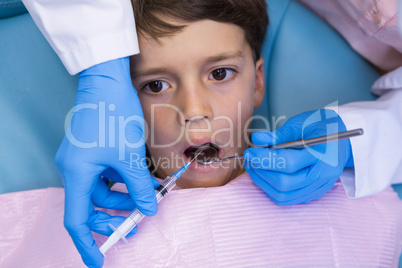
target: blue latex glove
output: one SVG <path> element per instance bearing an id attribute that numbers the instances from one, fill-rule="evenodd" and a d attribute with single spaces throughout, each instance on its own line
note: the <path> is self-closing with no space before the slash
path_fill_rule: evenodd
<path id="1" fill-rule="evenodd" d="M 345 167 L 354 167 L 350 139 L 342 140 L 316 145 L 300 150 L 292 149 L 282 149 L 276 150 L 265 148 L 250 148 L 245 151 L 245 167 L 254 182 L 278 205 L 289 205 L 308 202 L 319 198 L 331 189 Z M 282 127 L 273 132 L 257 132 L 252 134 L 252 142 L 257 146 L 267 146 L 296 140 L 313 138 L 334 133 L 346 131 L 346 127 L 337 113 L 331 110 L 318 110 L 303 113 L 290 118 Z"/>
<path id="2" fill-rule="evenodd" d="M 56 164 L 62 179 L 65 189 L 65 205 L 64 224 L 75 244 L 85 264 L 90 267 L 101 267 L 103 263 L 103 256 L 100 252 L 93 238 L 91 230 L 109 236 L 113 231 L 108 227 L 108 223 L 117 226 L 123 221 L 124 217 L 112 217 L 105 213 L 94 210 L 94 204 L 105 208 L 133 210 L 136 205 L 142 213 L 148 216 L 154 215 L 157 211 L 157 205 L 153 181 L 145 161 L 144 122 L 141 106 L 136 91 L 132 86 L 129 68 L 129 58 L 123 58 L 103 63 L 92 67 L 79 74 L 79 83 L 75 103 L 75 107 L 66 134 L 56 155 Z M 104 187 L 104 182 L 101 176 L 102 173 L 111 179 L 122 181 L 126 184 L 129 194 L 113 193 Z M 135 228 L 130 235 L 136 233 Z"/>

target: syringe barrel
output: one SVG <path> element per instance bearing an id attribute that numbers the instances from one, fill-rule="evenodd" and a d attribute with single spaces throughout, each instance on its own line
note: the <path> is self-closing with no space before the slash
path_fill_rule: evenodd
<path id="1" fill-rule="evenodd" d="M 116 229 L 113 233 L 100 249 L 103 254 L 121 238 L 125 238 L 130 231 L 146 216 L 137 209 L 135 209 Z M 173 175 L 173 177 L 166 177 L 160 184 L 155 191 L 156 195 L 157 202 L 159 203 L 167 193 L 171 191 L 176 185 L 176 179 Z"/>
<path id="2" fill-rule="evenodd" d="M 146 216 L 137 209 L 135 209 L 127 218 L 117 229 L 120 233 L 124 234 L 124 237 Z M 162 200 L 164 196 L 174 188 L 176 184 L 174 179 L 171 177 L 166 177 L 160 184 L 155 191 L 156 197 L 158 203 Z"/>
<path id="3" fill-rule="evenodd" d="M 162 200 L 165 195 L 173 189 L 176 185 L 176 179 L 173 177 L 169 177 L 169 176 L 165 178 L 156 189 L 156 198 L 158 203 Z"/>
<path id="4" fill-rule="evenodd" d="M 137 209 L 135 209 L 127 218 L 117 229 L 120 233 L 124 234 L 124 237 L 146 216 Z M 171 177 L 166 177 L 160 184 L 155 191 L 156 197 L 158 203 L 162 200 L 164 196 L 174 188 L 176 184 L 174 179 Z"/>

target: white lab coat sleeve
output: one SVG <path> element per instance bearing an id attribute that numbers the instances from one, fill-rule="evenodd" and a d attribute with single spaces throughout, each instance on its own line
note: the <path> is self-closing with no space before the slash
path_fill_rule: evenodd
<path id="1" fill-rule="evenodd" d="M 22 0 L 36 24 L 59 57 L 70 74 L 75 74 L 94 65 L 114 59 L 136 54 L 139 52 L 138 43 L 132 7 L 130 0 L 44 0 Z"/>
<path id="2" fill-rule="evenodd" d="M 392 184 L 398 183 L 402 183 L 402 67 L 401 67 L 379 78 L 372 87 L 372 92 L 381 96 L 375 101 L 357 102 L 331 108 L 338 113 L 344 122 L 348 130 L 362 128 L 364 132 L 363 136 L 355 137 L 350 139 L 354 158 L 354 172 L 355 176 L 341 176 L 341 180 L 348 197 L 362 197 L 374 194 L 381 191 Z"/>

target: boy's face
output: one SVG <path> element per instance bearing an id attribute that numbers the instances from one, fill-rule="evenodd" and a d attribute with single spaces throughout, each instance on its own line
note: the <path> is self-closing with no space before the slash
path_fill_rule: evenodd
<path id="1" fill-rule="evenodd" d="M 157 171 L 156 175 L 161 178 L 170 175 L 191 159 L 198 146 L 207 143 L 216 144 L 219 148 L 219 158 L 243 154 L 248 145 L 248 129 L 254 108 L 261 104 L 264 94 L 264 80 L 263 59 L 254 62 L 251 49 L 241 28 L 232 24 L 203 20 L 187 24 L 183 30 L 169 37 L 164 37 L 156 40 L 140 37 L 139 41 L 141 54 L 133 56 L 131 69 L 134 86 L 138 92 L 147 125 L 145 132 L 150 153 Z M 236 159 L 219 164 L 201 165 L 194 161 L 189 169 L 185 172 L 177 183 L 183 188 L 222 186 L 244 171 Z"/>

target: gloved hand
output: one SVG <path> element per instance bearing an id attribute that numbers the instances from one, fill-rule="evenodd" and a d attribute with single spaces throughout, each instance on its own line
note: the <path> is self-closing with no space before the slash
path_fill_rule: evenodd
<path id="1" fill-rule="evenodd" d="M 345 167 L 354 167 L 350 139 L 341 140 L 312 146 L 300 150 L 294 149 L 282 149 L 276 150 L 256 147 L 247 149 L 244 154 L 245 160 L 245 167 L 254 182 L 278 205 L 289 205 L 308 202 L 319 198 L 331 189 Z M 346 131 L 345 124 L 335 111 L 323 110 L 305 112 L 291 118 L 280 128 L 273 132 L 257 132 L 252 134 L 252 141 L 255 146 L 266 146 L 288 142 L 296 140 L 313 138 L 334 133 Z"/>
<path id="2" fill-rule="evenodd" d="M 94 210 L 94 205 L 105 208 L 134 210 L 135 206 L 144 214 L 148 216 L 154 215 L 157 211 L 157 205 L 153 183 L 145 160 L 144 121 L 141 106 L 136 91 L 132 86 L 129 68 L 129 58 L 122 58 L 97 65 L 85 70 L 79 74 L 79 83 L 74 107 L 69 125 L 66 130 L 66 134 L 56 155 L 56 164 L 62 179 L 65 189 L 65 205 L 64 224 L 75 244 L 85 264 L 90 267 L 101 267 L 103 263 L 103 256 L 100 252 L 91 234 L 91 230 L 106 235 L 111 235 L 112 231 L 108 226 L 108 222 L 117 227 L 123 220 L 123 217 L 112 217 L 105 213 Z M 129 194 L 113 193 L 103 187 L 104 182 L 101 175 L 104 171 L 109 179 L 117 178 L 126 184 Z M 134 228 L 130 235 L 136 232 Z"/>

